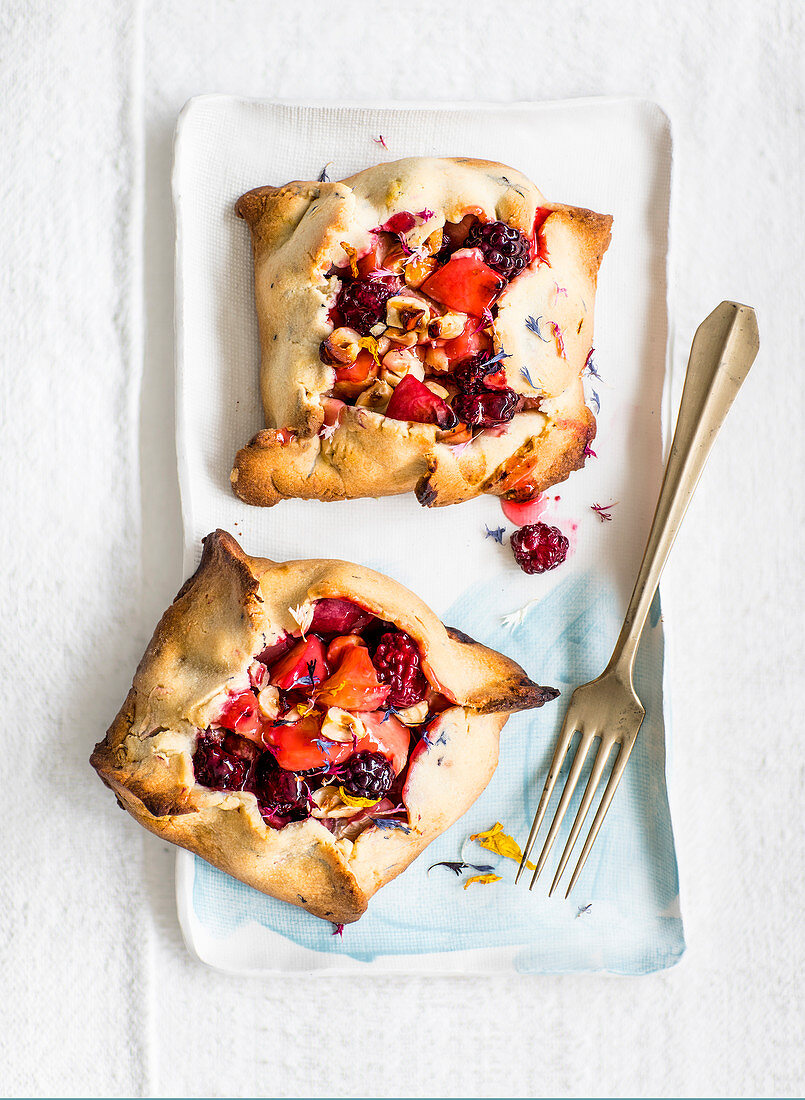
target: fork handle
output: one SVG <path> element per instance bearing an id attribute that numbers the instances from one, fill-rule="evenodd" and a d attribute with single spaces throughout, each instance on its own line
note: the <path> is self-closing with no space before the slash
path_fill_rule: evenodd
<path id="1" fill-rule="evenodd" d="M 678 530 L 720 428 L 757 354 L 759 339 L 756 314 L 751 307 L 725 300 L 699 326 L 693 339 L 674 435 L 658 501 L 640 568 L 621 631 L 607 670 L 617 670 L 631 677 L 637 646 L 653 597 Z"/>

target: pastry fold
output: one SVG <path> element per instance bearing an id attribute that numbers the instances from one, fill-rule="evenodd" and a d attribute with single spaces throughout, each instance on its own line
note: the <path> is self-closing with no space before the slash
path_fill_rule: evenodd
<path id="1" fill-rule="evenodd" d="M 499 734 L 510 713 L 539 706 L 558 695 L 554 689 L 540 687 L 512 660 L 443 625 L 425 604 L 400 584 L 365 567 L 337 560 L 305 560 L 280 563 L 247 555 L 229 534 L 218 530 L 205 539 L 201 563 L 161 619 L 137 669 L 130 693 L 103 740 L 96 746 L 90 762 L 124 808 L 148 830 L 195 853 L 254 888 L 339 924 L 358 920 L 374 892 L 403 871 L 422 850 L 466 811 L 488 784 L 497 764 Z M 418 643 L 425 675 L 451 702 L 412 750 L 402 797 L 409 816 L 406 829 L 384 829 L 372 823 L 353 839 L 336 835 L 313 817 L 275 829 L 265 823 L 252 792 L 211 790 L 195 782 L 192 758 L 197 738 L 213 722 L 222 693 L 248 688 L 248 668 L 257 654 L 300 626 L 292 613 L 321 598 L 346 598 L 408 633 Z"/>
<path id="2" fill-rule="evenodd" d="M 592 348 L 594 303 L 598 270 L 610 238 L 611 216 L 547 201 L 533 183 L 515 169 L 491 162 L 458 158 L 411 158 L 375 166 L 339 182 L 293 182 L 281 187 L 260 187 L 240 197 L 235 210 L 251 228 L 256 303 L 261 345 L 260 387 L 266 427 L 238 452 L 231 475 L 234 493 L 249 504 L 270 506 L 287 497 L 327 500 L 416 492 L 420 502 L 431 507 L 456 503 L 487 493 L 518 500 L 544 490 L 582 466 L 596 427 L 593 414 L 585 404 L 581 376 Z M 359 255 L 370 247 L 373 231 L 396 213 L 426 210 L 433 216 L 407 236 L 414 248 L 433 230 L 473 212 L 483 221 L 503 221 L 531 238 L 539 225 L 539 250 L 535 259 L 500 294 L 493 326 L 495 350 L 505 350 L 506 385 L 536 406 L 518 414 L 504 429 L 479 434 L 470 444 L 451 446 L 436 425 L 394 420 L 368 408 L 345 406 L 333 431 L 325 425 L 325 401 L 333 386 L 333 369 L 319 359 L 319 346 L 332 330 L 330 314 L 341 284 L 333 271 L 349 262 L 345 245 Z"/>

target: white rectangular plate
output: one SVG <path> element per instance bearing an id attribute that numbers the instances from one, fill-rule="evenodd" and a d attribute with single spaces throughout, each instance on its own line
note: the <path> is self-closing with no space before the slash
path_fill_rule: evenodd
<path id="1" fill-rule="evenodd" d="M 510 105 L 318 106 L 204 96 L 190 101 L 180 117 L 175 148 L 174 191 L 177 222 L 177 431 L 187 570 L 196 565 L 202 537 L 218 526 L 232 531 L 248 552 L 278 559 L 321 556 L 353 559 L 389 574 L 419 593 L 446 622 L 517 659 L 536 681 L 561 688 L 559 702 L 511 719 L 503 732 L 500 767 L 486 791 L 466 815 L 371 901 L 368 913 L 338 937 L 327 923 L 253 891 L 185 852 L 179 854 L 177 889 L 180 921 L 190 950 L 213 967 L 241 973 L 318 970 L 412 972 L 587 971 L 640 974 L 673 964 L 684 950 L 674 850 L 666 791 L 663 632 L 657 599 L 639 654 L 636 682 L 648 714 L 629 767 L 572 900 L 547 899 L 546 888 L 513 887 L 514 863 L 494 856 L 467 838 L 497 823 L 523 843 L 571 689 L 600 672 L 614 643 L 640 557 L 663 469 L 662 410 L 668 330 L 666 288 L 671 142 L 668 120 L 656 105 L 636 99 Z M 546 575 L 527 577 L 514 564 L 507 542 L 512 528 L 491 496 L 448 509 L 422 509 L 412 496 L 327 504 L 289 501 L 267 511 L 246 507 L 231 494 L 228 478 L 235 452 L 262 426 L 258 389 L 258 347 L 248 231 L 232 212 L 236 197 L 253 186 L 316 178 L 326 163 L 330 178 L 341 178 L 378 161 L 412 155 L 457 155 L 502 161 L 525 171 L 548 198 L 614 214 L 613 240 L 602 267 L 596 311 L 595 363 L 603 380 L 589 379 L 589 399 L 601 402 L 595 460 L 552 491 L 545 518 L 571 537 L 571 555 L 563 566 Z M 438 860 L 493 864 L 502 881 L 465 888 Z M 484 536 L 486 526 L 507 528 L 504 546 Z M 608 523 L 590 505 L 614 502 Z M 504 624 L 503 617 L 523 608 L 518 625 Z"/>

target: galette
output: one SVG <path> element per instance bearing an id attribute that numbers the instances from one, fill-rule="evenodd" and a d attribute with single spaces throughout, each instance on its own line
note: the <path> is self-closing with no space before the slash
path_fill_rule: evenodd
<path id="1" fill-rule="evenodd" d="M 206 537 L 200 565 L 161 619 L 136 672 L 131 691 L 103 741 L 95 747 L 90 761 L 125 809 L 148 830 L 191 851 L 258 890 L 339 924 L 358 920 L 375 891 L 404 871 L 421 851 L 465 812 L 487 785 L 497 765 L 500 732 L 511 712 L 541 706 L 559 693 L 534 683 L 517 663 L 443 624 L 425 604 L 400 584 L 365 567 L 337 560 L 272 561 L 247 555 L 229 534 L 219 530 Z"/>
<path id="2" fill-rule="evenodd" d="M 529 500 L 583 465 L 595 432 L 595 418 L 585 403 L 582 375 L 592 350 L 594 301 L 599 267 L 610 238 L 611 217 L 546 200 L 534 184 L 517 170 L 493 162 L 456 158 L 411 158 L 374 166 L 342 181 L 293 182 L 280 187 L 261 186 L 240 197 L 235 208 L 251 229 L 255 295 L 261 347 L 260 386 L 265 426 L 237 455 L 230 478 L 235 494 L 249 504 L 270 506 L 285 498 L 333 500 L 414 492 L 424 506 L 449 505 L 486 493 L 516 501 Z"/>

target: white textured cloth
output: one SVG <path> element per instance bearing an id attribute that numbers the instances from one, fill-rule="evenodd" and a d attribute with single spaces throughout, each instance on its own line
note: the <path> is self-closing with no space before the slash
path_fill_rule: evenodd
<path id="1" fill-rule="evenodd" d="M 141 845 L 87 765 L 90 748 L 120 704 L 149 627 L 139 613 L 140 535 L 137 416 L 142 344 L 140 222 L 141 218 L 142 100 L 131 80 L 141 34 L 135 18 L 110 11 L 89 18 L 81 0 L 53 6 L 20 4 L 4 7 L 0 140 L 4 153 L 0 239 L 3 335 L 0 416 L 4 461 L 0 570 L 4 839 L 0 952 L 3 993 L 0 1087 L 4 1095 L 129 1094 L 148 1089 L 149 1072 L 147 895 L 141 886 Z"/>
<path id="2" fill-rule="evenodd" d="M 802 212 L 803 6 L 796 0 L 536 2 L 342 3 L 303 9 L 277 3 L 122 0 L 111 6 L 8 0 L 0 17 L 3 36 L 0 314 L 4 328 L 0 424 L 7 472 L 2 511 L 4 807 L 2 1090 L 9 1094 L 309 1096 L 798 1095 L 803 1091 L 803 884 L 801 731 L 803 555 Z M 723 431 L 674 551 L 664 587 L 664 611 L 674 624 L 672 797 L 689 952 L 675 971 L 627 982 L 585 977 L 350 981 L 343 978 L 239 980 L 212 973 L 188 958 L 177 932 L 170 851 L 119 813 L 84 761 L 120 702 L 153 622 L 181 580 L 181 546 L 172 425 L 172 225 L 169 184 L 171 136 L 181 103 L 205 90 L 292 99 L 550 99 L 581 95 L 634 94 L 657 100 L 673 119 L 675 139 L 673 308 L 680 362 L 696 323 L 723 297 L 746 301 L 759 309 L 762 353 Z M 136 385 L 142 335 L 145 343 L 138 505 Z M 147 327 L 138 320 L 143 271 Z"/>

